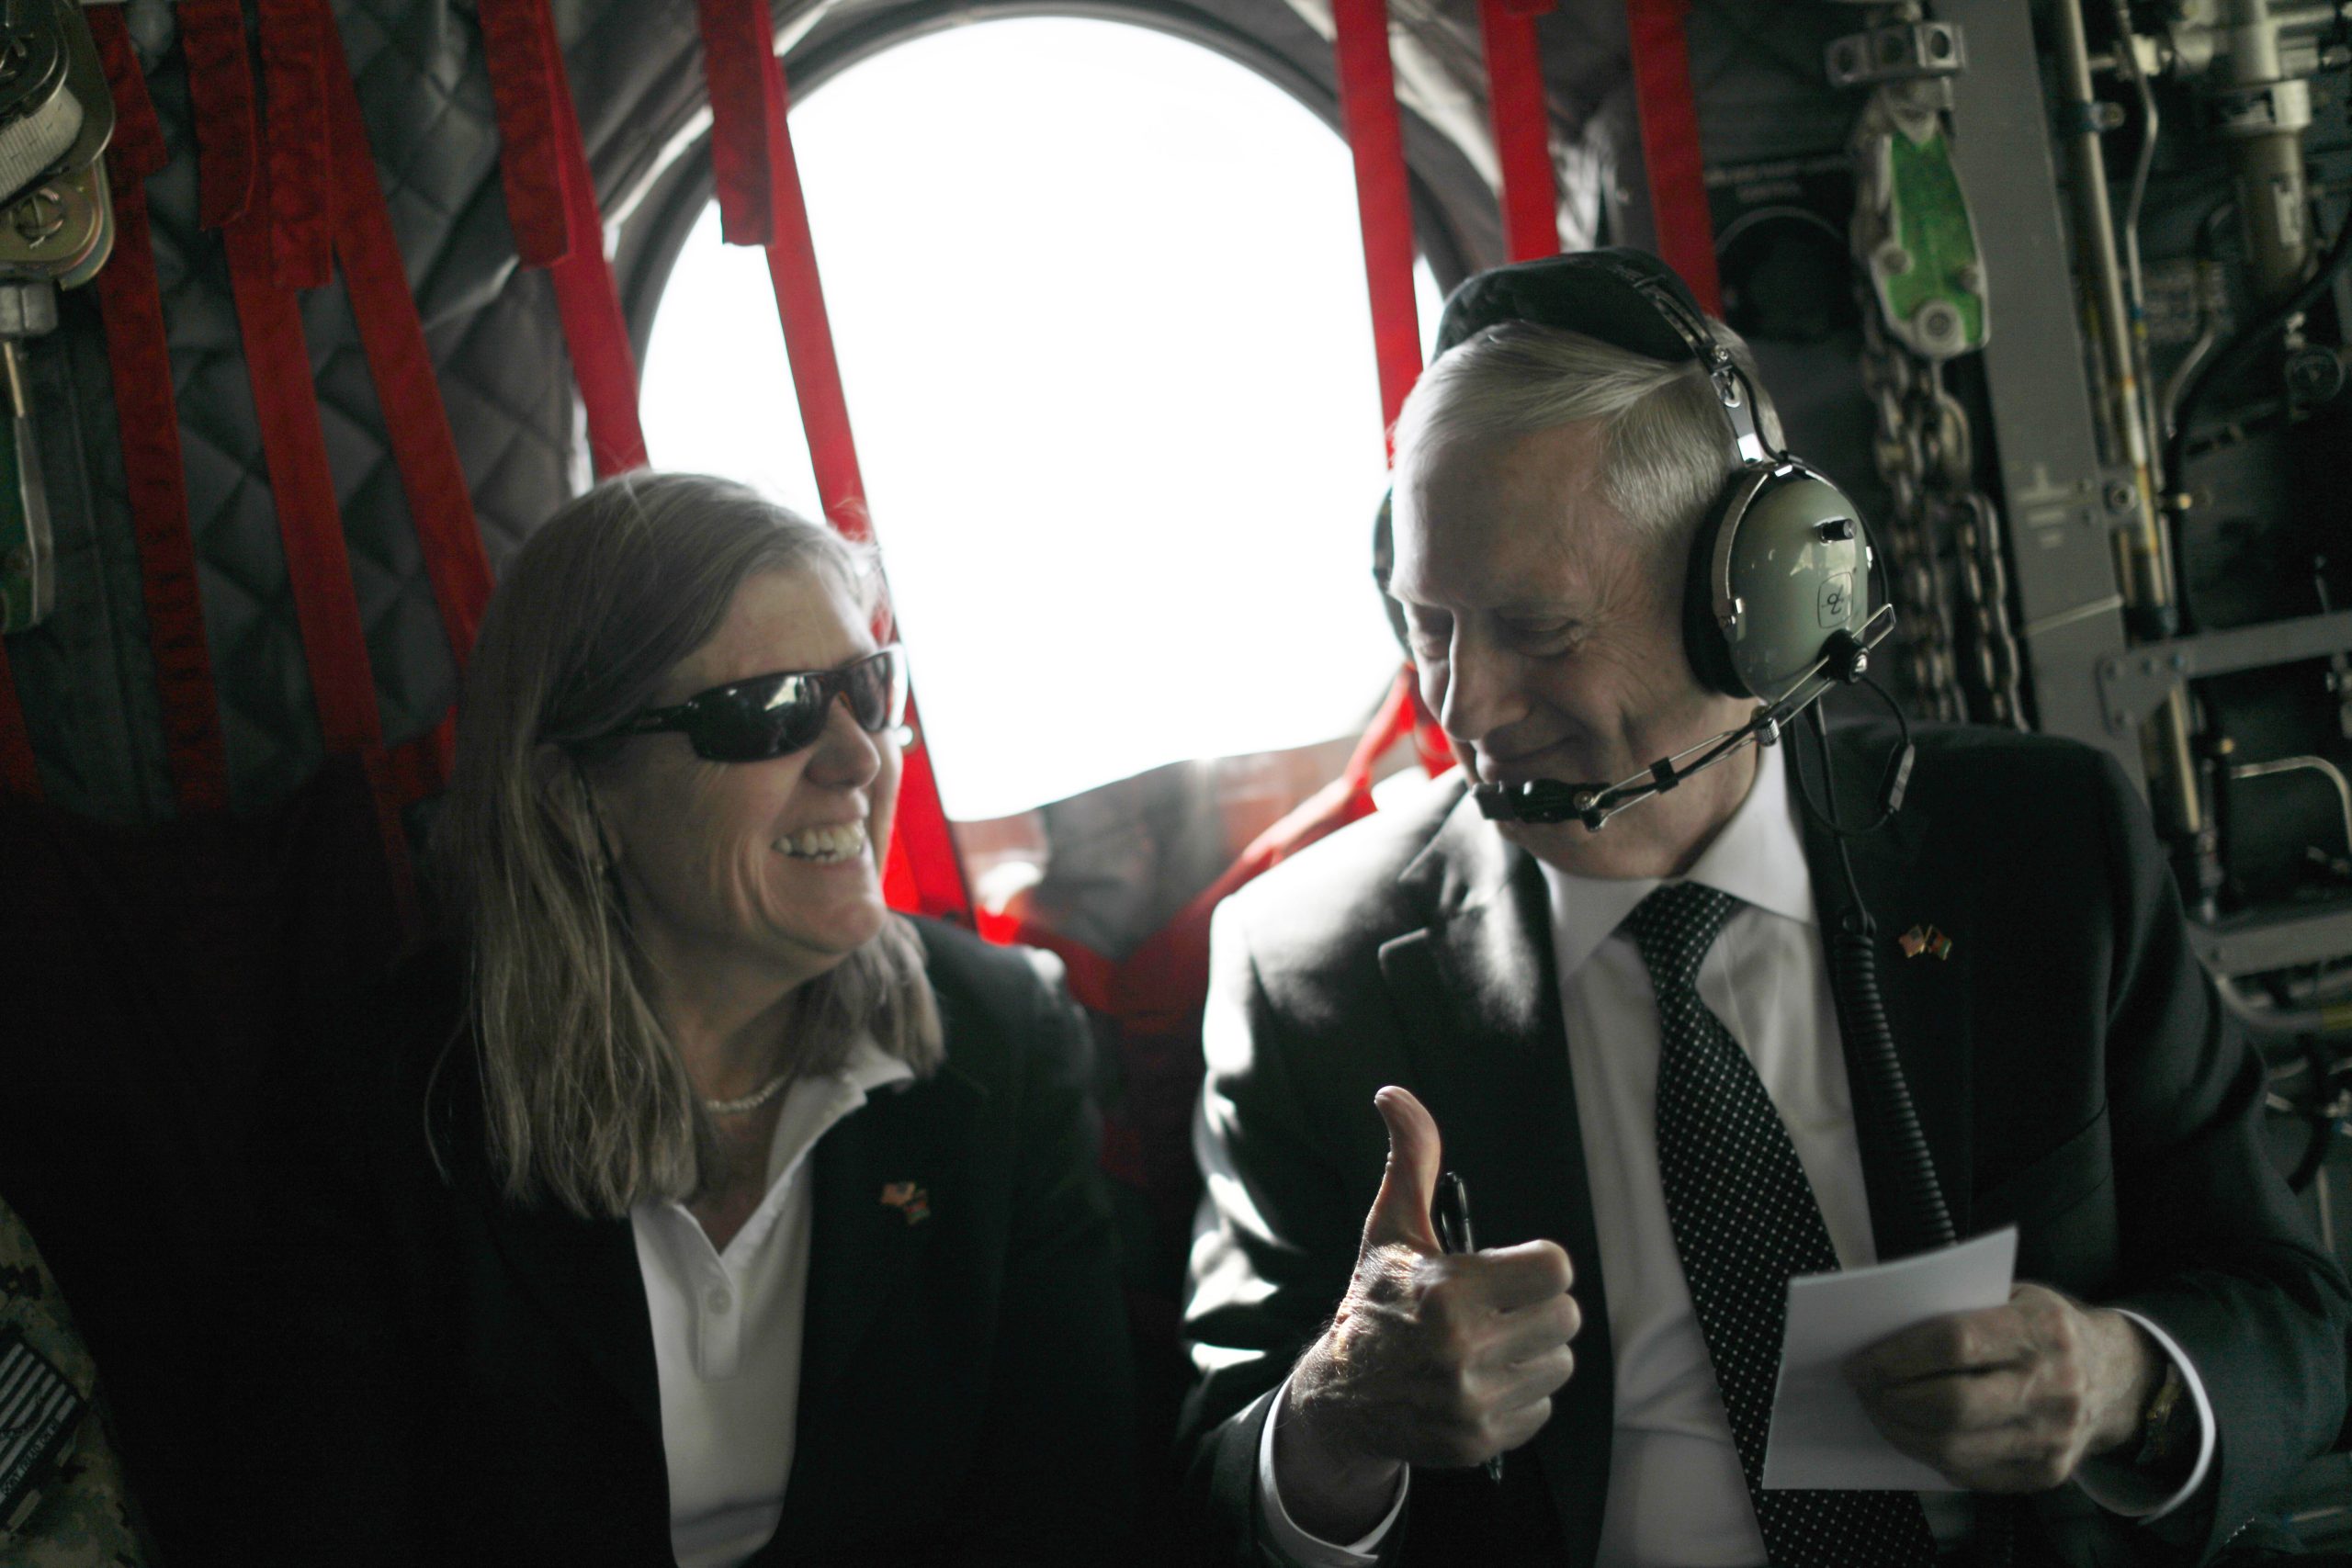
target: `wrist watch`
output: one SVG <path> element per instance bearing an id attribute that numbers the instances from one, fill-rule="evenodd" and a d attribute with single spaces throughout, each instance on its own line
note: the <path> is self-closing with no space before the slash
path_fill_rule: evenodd
<path id="1" fill-rule="evenodd" d="M 2141 1442 L 2132 1461 L 2135 1467 L 2144 1471 L 2161 1471 L 2175 1467 L 2180 1457 L 2182 1424 L 2175 1419 L 2187 1386 L 2177 1363 L 2166 1356 L 2164 1377 L 2143 1411 L 2140 1427 Z"/>

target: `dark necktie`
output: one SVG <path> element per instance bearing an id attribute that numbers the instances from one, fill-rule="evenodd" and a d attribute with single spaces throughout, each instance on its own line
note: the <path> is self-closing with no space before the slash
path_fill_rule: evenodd
<path id="1" fill-rule="evenodd" d="M 1732 896 L 1694 883 L 1663 886 L 1643 901 L 1627 920 L 1654 985 L 1662 1037 L 1656 1110 L 1659 1166 L 1669 1220 L 1770 1563 L 1779 1568 L 1905 1568 L 1934 1562 L 1936 1551 L 1922 1508 L 1913 1493 L 1765 1490 L 1761 1483 L 1770 1407 L 1779 1371 L 1789 1280 L 1794 1275 L 1834 1271 L 1838 1266 L 1826 1226 L 1789 1135 L 1748 1056 L 1700 998 L 1694 986 L 1702 960 L 1739 903 Z"/>

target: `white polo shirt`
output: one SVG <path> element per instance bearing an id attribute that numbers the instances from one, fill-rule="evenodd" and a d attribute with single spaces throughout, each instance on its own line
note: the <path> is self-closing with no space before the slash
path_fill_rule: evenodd
<path id="1" fill-rule="evenodd" d="M 682 1568 L 732 1568 L 766 1544 L 777 1528 L 793 1457 L 812 1222 L 809 1154 L 825 1133 L 882 1089 L 911 1080 L 910 1067 L 862 1038 L 838 1074 L 795 1083 L 786 1094 L 769 1150 L 767 1191 L 756 1211 L 723 1250 L 714 1249 L 697 1219 L 677 1201 L 639 1204 L 629 1214 L 652 1328 L 675 1558 Z"/>

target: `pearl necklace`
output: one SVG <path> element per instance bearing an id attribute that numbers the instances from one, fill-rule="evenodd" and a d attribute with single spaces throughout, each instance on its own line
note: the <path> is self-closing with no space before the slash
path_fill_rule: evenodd
<path id="1" fill-rule="evenodd" d="M 792 1078 L 793 1074 L 788 1068 L 752 1093 L 732 1100 L 705 1100 L 702 1104 L 707 1112 L 716 1115 L 731 1115 L 756 1110 L 774 1099 Z"/>

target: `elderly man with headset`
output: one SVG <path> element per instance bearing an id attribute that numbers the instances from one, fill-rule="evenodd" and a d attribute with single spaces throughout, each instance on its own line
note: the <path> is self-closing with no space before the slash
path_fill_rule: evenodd
<path id="1" fill-rule="evenodd" d="M 1199 1150 L 1207 1179 L 1187 1325 L 1200 1377 L 1185 1423 L 1193 1501 L 1221 1558 L 1310 1564 L 1508 1562 L 1657 1568 L 2197 1561 L 2211 1553 L 2339 1431 L 2352 1299 L 2261 1149 L 2259 1064 L 2222 1029 L 2141 802 L 2111 760 L 2062 740 L 1984 731 L 1799 733 L 1791 722 L 1831 679 L 1860 675 L 1877 637 L 1857 514 L 1832 484 L 1775 449 L 1744 351 L 1653 258 L 1614 250 L 1527 263 L 1474 277 L 1449 301 L 1436 359 L 1398 422 L 1392 595 L 1402 606 L 1425 695 L 1464 762 L 1461 778 L 1301 855 L 1227 904 L 1217 920 Z M 1873 1422 L 1957 1491 L 1784 1491 L 1760 1483 L 1788 1279 L 1902 1256 L 2014 1224 L 2020 1282 L 2004 1306 L 1937 1318 L 1865 1350 L 1846 1368 Z M 1478 1251 L 1443 1246 L 1430 1205 L 1442 1166 L 1478 1195 Z"/>

